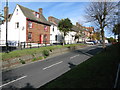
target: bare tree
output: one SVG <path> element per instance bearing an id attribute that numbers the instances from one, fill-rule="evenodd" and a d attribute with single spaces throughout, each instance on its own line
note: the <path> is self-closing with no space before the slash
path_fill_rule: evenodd
<path id="1" fill-rule="evenodd" d="M 90 22 L 94 22 L 95 23 L 98 28 L 99 26 L 99 29 L 101 33 L 103 44 L 103 48 L 107 47 L 105 46 L 105 42 L 104 29 L 112 26 L 109 26 L 112 24 L 116 8 L 116 6 L 117 4 L 113 2 L 91 2 L 90 6 L 87 8 L 86 9 L 87 18 L 89 21 Z"/>

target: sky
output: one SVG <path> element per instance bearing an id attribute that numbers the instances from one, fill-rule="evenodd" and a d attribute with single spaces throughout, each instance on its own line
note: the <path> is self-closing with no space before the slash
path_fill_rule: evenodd
<path id="1" fill-rule="evenodd" d="M 15 0 L 13 0 L 8 4 L 9 6 L 9 13 L 13 13 L 14 10 L 16 6 L 16 4 L 18 4 L 33 10 L 38 11 L 39 8 L 43 8 L 43 14 L 46 18 L 46 19 L 50 16 L 51 16 L 55 17 L 59 19 L 68 18 L 69 18 L 75 26 L 76 22 L 78 22 L 84 26 L 88 26 L 86 27 L 92 26 L 94 27 L 93 23 L 86 23 L 87 19 L 86 21 L 85 14 L 86 14 L 85 11 L 88 6 L 89 6 L 90 2 L 54 2 L 54 0 L 50 0 L 53 2 L 48 2 L 49 1 L 45 2 L 37 1 L 25 2 L 22 0 L 23 2 L 11 2 Z M 105 35 L 106 37 L 110 37 L 112 35 L 111 32 L 105 32 Z M 1 10 L 0 11 L 4 9 L 5 3 L 6 2 L 2 2 L 2 6 L 0 5 Z M 43 0 L 45 1 L 46 1 L 46 0 Z"/>

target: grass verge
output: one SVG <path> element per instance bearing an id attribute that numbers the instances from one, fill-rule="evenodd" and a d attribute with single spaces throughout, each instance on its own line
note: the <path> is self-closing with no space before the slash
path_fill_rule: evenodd
<path id="1" fill-rule="evenodd" d="M 61 76 L 54 80 L 49 83 L 48 83 L 40 88 L 40 89 L 43 88 L 113 88 L 115 80 L 118 63 L 120 62 L 120 44 L 114 44 L 116 45 L 111 45 L 113 46 L 108 47 L 100 53 L 96 55 L 88 60 L 77 66 Z"/>
<path id="2" fill-rule="evenodd" d="M 2 55 L 2 60 L 8 60 L 6 59 L 16 58 L 22 56 L 31 55 L 39 53 L 41 53 L 45 50 L 46 50 L 50 51 L 58 48 L 62 48 L 72 46 L 70 47 L 75 46 L 84 46 L 84 44 L 73 44 L 69 45 L 64 45 L 66 46 L 59 45 L 51 46 L 36 48 L 28 49 L 18 50 L 7 53 L 0 53 L 1 57 Z"/>

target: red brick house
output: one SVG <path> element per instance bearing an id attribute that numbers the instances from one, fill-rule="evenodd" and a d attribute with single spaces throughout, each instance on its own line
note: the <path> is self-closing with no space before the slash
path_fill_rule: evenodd
<path id="1" fill-rule="evenodd" d="M 43 15 L 42 10 L 42 8 L 39 8 L 39 12 L 34 11 L 19 5 L 19 6 L 23 12 L 26 17 L 26 27 L 27 25 L 26 30 L 26 41 L 30 42 L 28 41 L 38 42 L 42 44 L 43 43 L 49 43 L 50 39 L 50 24 L 45 18 Z"/>

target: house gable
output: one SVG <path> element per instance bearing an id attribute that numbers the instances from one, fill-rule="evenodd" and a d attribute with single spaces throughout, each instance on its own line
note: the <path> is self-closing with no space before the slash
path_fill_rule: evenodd
<path id="1" fill-rule="evenodd" d="M 38 12 L 35 11 L 27 8 L 20 5 L 18 5 L 27 19 L 31 20 L 35 22 L 37 22 L 51 26 L 50 25 L 50 24 L 43 15 L 42 13 Z M 39 14 L 39 18 L 37 17 L 36 17 L 35 13 Z"/>

